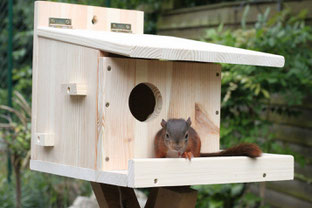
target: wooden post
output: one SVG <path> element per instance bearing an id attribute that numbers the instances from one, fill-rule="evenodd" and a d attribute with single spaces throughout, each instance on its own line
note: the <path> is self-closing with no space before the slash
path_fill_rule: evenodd
<path id="1" fill-rule="evenodd" d="M 92 188 L 95 194 L 98 203 L 100 207 L 101 208 L 140 208 L 140 207 L 133 189 L 131 188 L 116 186 L 104 184 L 99 183 L 91 182 Z"/>
<path id="2" fill-rule="evenodd" d="M 145 206 L 145 208 L 195 208 L 196 203 L 197 199 L 197 191 L 192 189 L 188 187 L 164 187 L 152 188 Z M 91 182 L 92 188 L 95 194 L 98 203 L 101 208 L 140 208 L 139 204 L 137 199 L 133 188 L 124 187 Z"/>
<path id="3" fill-rule="evenodd" d="M 145 206 L 145 208 L 194 208 L 196 204 L 197 198 L 197 191 L 192 189 L 189 187 L 162 187 L 158 188 L 154 188 L 152 189 L 147 202 Z"/>

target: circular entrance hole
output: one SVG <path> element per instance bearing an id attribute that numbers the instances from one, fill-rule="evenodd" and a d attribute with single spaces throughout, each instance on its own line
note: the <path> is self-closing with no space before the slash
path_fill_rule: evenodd
<path id="1" fill-rule="evenodd" d="M 141 83 L 137 85 L 136 85 L 131 92 L 129 98 L 129 107 L 132 114 L 136 119 L 143 122 L 144 121 L 148 121 L 158 116 L 161 110 L 162 106 L 162 98 L 160 92 L 157 87 L 149 83 Z"/>

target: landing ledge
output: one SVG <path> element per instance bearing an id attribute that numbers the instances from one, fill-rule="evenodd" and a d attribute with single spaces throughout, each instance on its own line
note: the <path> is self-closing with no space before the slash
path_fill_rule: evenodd
<path id="1" fill-rule="evenodd" d="M 235 157 L 221 157 L 199 158 L 193 158 L 191 162 L 182 158 L 172 158 L 158 159 L 154 158 L 129 160 L 128 170 L 112 171 L 100 171 L 61 164 L 35 160 L 30 160 L 30 169 L 43 172 L 95 182 L 135 188 L 155 187 L 166 186 L 181 186 L 186 185 L 240 183 L 270 181 L 292 180 L 294 177 L 294 158 L 290 155 L 268 154 L 264 154 L 256 159 L 251 159 L 243 156 Z"/>

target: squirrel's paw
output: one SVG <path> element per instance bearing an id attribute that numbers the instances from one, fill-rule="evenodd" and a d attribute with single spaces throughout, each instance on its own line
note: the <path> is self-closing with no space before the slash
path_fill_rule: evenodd
<path id="1" fill-rule="evenodd" d="M 192 159 L 194 157 L 192 153 L 193 152 L 184 152 L 182 155 L 183 158 L 188 159 L 191 161 L 191 157 Z"/>

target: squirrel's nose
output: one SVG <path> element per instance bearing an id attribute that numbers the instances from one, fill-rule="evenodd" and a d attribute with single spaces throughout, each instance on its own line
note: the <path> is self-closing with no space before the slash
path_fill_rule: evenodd
<path id="1" fill-rule="evenodd" d="M 179 150 L 183 147 L 180 146 L 175 146 L 175 150 Z"/>

